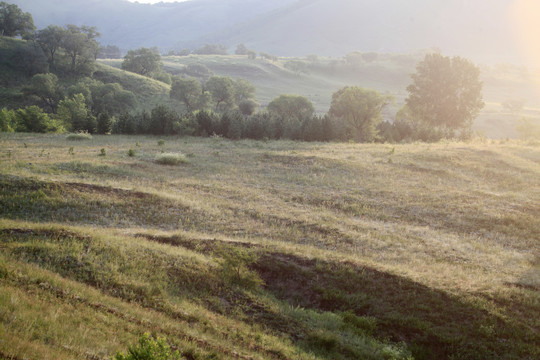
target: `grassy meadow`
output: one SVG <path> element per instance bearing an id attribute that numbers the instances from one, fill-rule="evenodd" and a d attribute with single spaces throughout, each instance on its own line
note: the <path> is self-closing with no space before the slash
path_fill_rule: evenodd
<path id="1" fill-rule="evenodd" d="M 164 337 L 188 359 L 538 359 L 540 352 L 540 145 L 539 141 L 480 140 L 468 143 L 444 142 L 433 144 L 368 144 L 232 141 L 219 138 L 196 138 L 125 136 L 97 136 L 81 140 L 68 140 L 65 135 L 0 134 L 0 359 L 109 359 L 118 351 L 124 351 L 145 332 Z"/>

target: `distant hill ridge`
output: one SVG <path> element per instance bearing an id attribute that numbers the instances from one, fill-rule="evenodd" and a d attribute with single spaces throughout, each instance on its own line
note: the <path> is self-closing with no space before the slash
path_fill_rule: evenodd
<path id="1" fill-rule="evenodd" d="M 164 52 L 186 48 L 194 48 L 209 42 L 225 44 L 233 51 L 237 44 L 244 43 L 250 48 L 283 56 L 295 56 L 313 54 L 332 56 L 342 56 L 351 51 L 407 52 L 434 47 L 440 48 L 444 54 L 465 56 L 479 62 L 508 62 L 521 63 L 521 57 L 516 48 L 508 13 L 512 0 L 477 0 L 473 2 L 461 1 L 427 0 L 404 1 L 400 0 L 273 0 L 194 0 L 175 3 L 147 4 L 131 3 L 124 0 L 11 0 L 24 10 L 32 13 L 37 26 L 41 28 L 49 24 L 84 24 L 97 26 L 102 34 L 101 43 L 118 45 L 125 50 L 142 46 L 157 46 Z"/>

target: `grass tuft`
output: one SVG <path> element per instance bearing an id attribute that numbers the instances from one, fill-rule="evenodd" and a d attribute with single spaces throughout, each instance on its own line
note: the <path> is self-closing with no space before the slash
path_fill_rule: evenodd
<path id="1" fill-rule="evenodd" d="M 161 153 L 163 154 L 158 154 L 155 159 L 155 162 L 162 165 L 173 165 L 186 164 L 189 162 L 187 158 L 184 154 L 180 153 Z"/>
<path id="2" fill-rule="evenodd" d="M 66 140 L 73 141 L 90 140 L 92 139 L 92 135 L 88 133 L 84 132 L 81 132 L 77 133 L 69 134 L 66 136 Z"/>

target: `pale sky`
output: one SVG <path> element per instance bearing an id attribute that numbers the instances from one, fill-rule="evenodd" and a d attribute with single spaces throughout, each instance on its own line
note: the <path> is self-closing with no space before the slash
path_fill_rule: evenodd
<path id="1" fill-rule="evenodd" d="M 177 2 L 188 1 L 186 0 L 128 0 L 126 1 L 135 2 L 144 3 L 148 3 L 152 4 L 160 2 Z"/>

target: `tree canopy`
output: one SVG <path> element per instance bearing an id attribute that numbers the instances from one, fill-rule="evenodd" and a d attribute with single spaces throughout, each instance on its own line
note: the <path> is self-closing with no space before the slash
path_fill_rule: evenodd
<path id="1" fill-rule="evenodd" d="M 385 96 L 374 90 L 364 89 L 356 86 L 350 87 L 346 86 L 333 94 L 329 113 L 339 118 L 343 118 L 355 133 L 355 138 L 359 141 L 374 141 L 377 136 L 377 126 L 382 120 L 381 111 L 387 105 L 390 100 L 389 96 Z"/>
<path id="2" fill-rule="evenodd" d="M 142 47 L 136 50 L 130 50 L 126 55 L 122 64 L 122 69 L 140 74 L 140 75 L 147 76 L 151 75 L 153 73 L 160 72 L 161 68 L 161 57 L 159 53 L 151 49 Z"/>
<path id="3" fill-rule="evenodd" d="M 428 54 L 423 61 L 417 65 L 416 73 L 412 75 L 413 83 L 406 88 L 409 94 L 406 104 L 414 120 L 436 127 L 444 128 L 453 131 L 459 129 L 469 129 L 484 104 L 482 97 L 482 84 L 479 79 L 480 70 L 469 61 L 459 57 L 450 58 L 437 54 Z"/>
<path id="4" fill-rule="evenodd" d="M 310 100 L 303 96 L 295 95 L 288 95 L 284 94 L 272 100 L 268 105 L 267 108 L 269 112 L 279 117 L 287 119 L 293 118 L 301 121 L 306 118 L 312 117 L 314 113 L 314 107 Z"/>
<path id="5" fill-rule="evenodd" d="M 170 97 L 183 103 L 186 107 L 188 111 L 193 111 L 200 108 L 201 104 L 201 100 L 203 96 L 203 92 L 201 83 L 197 79 L 193 78 L 186 78 L 176 77 L 173 81 L 171 86 Z"/>
<path id="6" fill-rule="evenodd" d="M 17 5 L 4 2 L 0 2 L 0 35 L 3 36 L 13 37 L 18 36 L 24 37 L 34 32 L 35 28 L 32 16 L 30 13 L 22 11 Z"/>

